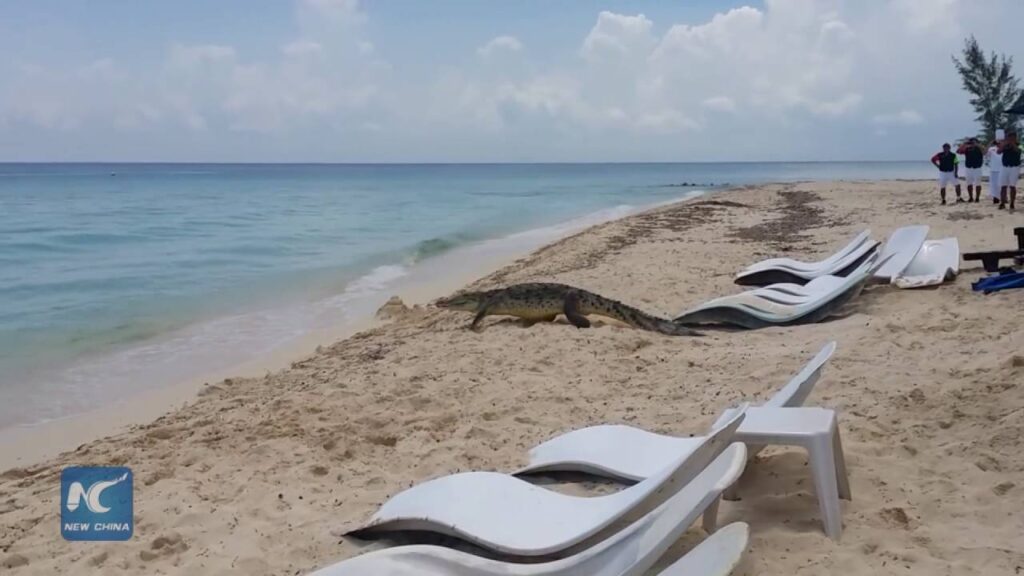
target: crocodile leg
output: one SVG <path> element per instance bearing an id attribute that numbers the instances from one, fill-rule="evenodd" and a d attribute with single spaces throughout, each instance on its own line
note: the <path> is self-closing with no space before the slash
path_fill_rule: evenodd
<path id="1" fill-rule="evenodd" d="M 469 327 L 472 330 L 477 332 L 481 331 L 478 325 L 487 315 L 489 310 L 489 303 L 483 303 L 480 307 L 477 313 Z"/>
<path id="2" fill-rule="evenodd" d="M 578 328 L 589 328 L 591 325 L 590 321 L 579 310 L 580 300 L 578 293 L 571 292 L 565 296 L 564 309 L 564 313 L 569 322 Z"/>

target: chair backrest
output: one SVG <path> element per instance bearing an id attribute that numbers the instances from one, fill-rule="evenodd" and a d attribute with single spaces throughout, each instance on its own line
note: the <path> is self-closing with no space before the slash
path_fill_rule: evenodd
<path id="1" fill-rule="evenodd" d="M 821 261 L 822 264 L 831 263 L 841 260 L 846 256 L 854 252 L 869 240 L 870 234 L 870 229 L 866 229 L 856 236 L 854 239 L 841 249 L 830 256 Z"/>
<path id="2" fill-rule="evenodd" d="M 880 264 L 873 272 L 878 279 L 888 279 L 899 274 L 912 260 L 926 240 L 929 230 L 928 225 L 914 225 L 899 228 L 892 233 L 882 249 Z"/>
<path id="3" fill-rule="evenodd" d="M 830 359 L 836 348 L 836 341 L 831 341 L 824 345 L 822 349 L 782 388 L 771 397 L 763 406 L 770 407 L 795 407 L 802 406 L 814 387 L 819 378 L 825 363 Z"/>
<path id="4" fill-rule="evenodd" d="M 634 522 L 663 504 L 690 483 L 699 475 L 732 444 L 735 433 L 745 417 L 746 406 L 742 406 L 727 418 L 723 418 L 695 449 L 679 457 L 676 461 L 668 463 L 660 472 L 627 489 L 598 498 L 614 506 L 625 506 L 629 509 L 614 519 L 614 526 L 607 523 L 573 545 L 568 549 L 570 553 L 579 552 L 609 538 L 625 523 Z"/>

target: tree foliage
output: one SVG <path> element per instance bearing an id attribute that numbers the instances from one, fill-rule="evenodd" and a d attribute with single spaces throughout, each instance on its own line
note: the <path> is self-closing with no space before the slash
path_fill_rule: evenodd
<path id="1" fill-rule="evenodd" d="M 1022 91 L 1018 87 L 1018 80 L 1012 73 L 1013 58 L 1005 55 L 997 55 L 994 51 L 987 57 L 973 35 L 966 40 L 962 53 L 962 60 L 953 55 L 953 63 L 962 80 L 963 87 L 971 96 L 969 101 L 977 113 L 976 120 L 980 123 L 982 131 L 979 136 L 985 141 L 991 141 L 994 137 L 996 129 L 1017 130 L 1018 124 L 1016 116 L 1010 116 L 1003 113 L 1016 102 Z"/>

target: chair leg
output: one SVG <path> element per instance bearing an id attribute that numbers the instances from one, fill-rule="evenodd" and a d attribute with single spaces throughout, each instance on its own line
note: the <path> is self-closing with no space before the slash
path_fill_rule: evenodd
<path id="1" fill-rule="evenodd" d="M 721 498 L 728 501 L 740 501 L 738 486 L 739 482 L 738 480 L 734 483 L 725 490 L 723 492 Z"/>
<path id="2" fill-rule="evenodd" d="M 708 506 L 703 515 L 703 528 L 708 535 L 713 534 L 717 529 L 717 519 L 721 498 L 718 497 Z"/>
<path id="3" fill-rule="evenodd" d="M 842 521 L 838 493 L 835 458 L 832 447 L 833 443 L 831 435 L 822 435 L 813 437 L 808 447 L 809 457 L 821 515 L 826 534 L 834 541 L 839 541 L 842 529 Z"/>
<path id="4" fill-rule="evenodd" d="M 833 434 L 833 448 L 837 481 L 838 494 L 840 498 L 848 501 L 852 501 L 852 496 L 840 434 L 837 425 Z"/>

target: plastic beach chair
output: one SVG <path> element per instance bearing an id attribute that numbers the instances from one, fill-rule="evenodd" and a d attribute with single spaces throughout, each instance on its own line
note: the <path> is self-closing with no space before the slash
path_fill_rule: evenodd
<path id="1" fill-rule="evenodd" d="M 753 329 L 771 326 L 785 326 L 818 322 L 836 313 L 847 303 L 857 297 L 876 269 L 884 265 L 895 256 L 890 255 L 883 258 L 874 252 L 846 277 L 826 276 L 815 278 L 803 286 L 789 283 L 777 284 L 711 300 L 687 311 L 672 321 L 682 325 L 722 325 Z"/>
<path id="2" fill-rule="evenodd" d="M 925 241 L 918 252 L 907 267 L 897 275 L 892 278 L 892 284 L 902 289 L 926 287 L 938 285 L 955 278 L 959 272 L 960 253 L 958 240 L 954 237 Z"/>
<path id="3" fill-rule="evenodd" d="M 742 444 L 733 444 L 686 485 L 658 507 L 598 544 L 561 559 L 543 563 L 522 564 L 484 558 L 440 546 L 420 545 L 402 546 L 365 554 L 316 571 L 313 576 L 510 576 L 639 576 L 645 573 L 687 529 L 710 503 L 716 501 L 723 490 L 738 479 L 747 457 Z M 670 576 L 726 576 L 732 572 L 746 549 L 749 531 L 745 523 L 732 523 L 713 534 L 660 574 Z"/>
<path id="4" fill-rule="evenodd" d="M 860 265 L 866 258 L 876 250 L 878 243 L 870 240 L 870 230 L 865 230 L 842 249 L 825 259 L 815 262 L 805 262 L 788 258 L 773 258 L 750 265 L 738 273 L 734 282 L 741 285 L 760 286 L 782 282 L 798 284 L 804 284 L 815 278 L 828 275 L 845 276 Z"/>
<path id="5" fill-rule="evenodd" d="M 880 252 L 882 260 L 887 258 L 884 264 L 874 271 L 874 278 L 885 282 L 890 282 L 892 278 L 897 277 L 911 263 L 926 240 L 930 228 L 925 225 L 914 225 L 899 228 L 892 233 Z"/>
<path id="6" fill-rule="evenodd" d="M 851 496 L 835 412 L 829 409 L 805 407 L 766 407 L 747 408 L 747 417 L 737 431 L 735 439 L 754 446 L 777 445 L 793 445 L 805 448 L 809 453 L 812 472 L 826 535 L 838 541 L 841 534 L 840 497 L 849 500 Z M 604 426 L 574 431 L 548 441 L 531 451 L 531 464 L 526 471 L 552 470 L 589 472 L 615 470 L 611 476 L 641 478 L 650 470 L 658 469 L 680 453 L 690 449 L 695 438 L 681 438 L 657 434 L 628 426 Z M 716 514 L 707 514 L 705 527 L 713 531 L 714 525 L 709 523 Z"/>
<path id="7" fill-rule="evenodd" d="M 554 492 L 509 475 L 489 472 L 470 472 L 441 477 L 412 487 L 392 497 L 380 507 L 366 526 L 349 534 L 357 537 L 365 534 L 410 530 L 435 532 L 457 537 L 500 553 L 521 556 L 541 556 L 564 552 L 571 553 L 593 545 L 608 536 L 603 531 L 615 522 L 632 520 L 660 505 L 687 485 L 727 448 L 744 417 L 741 411 L 704 439 L 698 447 L 664 460 L 661 470 L 639 483 L 612 494 L 593 497 L 577 497 Z M 713 498 L 702 502 L 705 507 L 718 500 Z M 714 526 L 713 518 L 706 523 Z"/>
<path id="8" fill-rule="evenodd" d="M 576 430 L 554 437 L 529 451 L 529 464 L 515 473 L 521 475 L 560 471 L 582 472 L 626 482 L 639 482 L 655 474 L 663 468 L 667 453 L 686 454 L 701 445 L 703 437 L 678 437 L 658 435 L 633 427 L 621 425 L 597 425 Z M 818 381 L 825 365 L 835 351 L 836 342 L 829 342 L 792 378 L 762 406 L 779 408 L 802 406 Z M 723 413 L 712 428 L 717 429 L 741 408 L 730 408 Z M 752 456 L 758 449 L 748 445 L 748 451 Z"/>
<path id="9" fill-rule="evenodd" d="M 746 443 L 752 455 L 768 444 L 799 445 L 809 450 L 826 533 L 837 541 L 841 532 L 838 497 L 850 498 L 850 493 L 834 412 L 826 409 L 801 407 L 818 378 L 822 367 L 834 350 L 834 343 L 828 343 L 805 368 L 763 406 L 746 409 L 747 414 L 756 414 L 756 418 L 748 417 L 737 431 L 736 439 Z M 619 425 L 600 425 L 572 431 L 546 441 L 530 451 L 530 463 L 519 474 L 553 471 L 579 471 L 626 481 L 640 481 L 663 467 L 665 462 L 699 445 L 702 437 L 677 437 L 653 433 L 634 427 Z M 734 408 L 724 412 L 718 421 L 727 421 L 734 416 Z M 822 467 L 834 463 L 831 474 Z M 705 519 L 714 518 L 715 514 L 708 514 Z"/>

